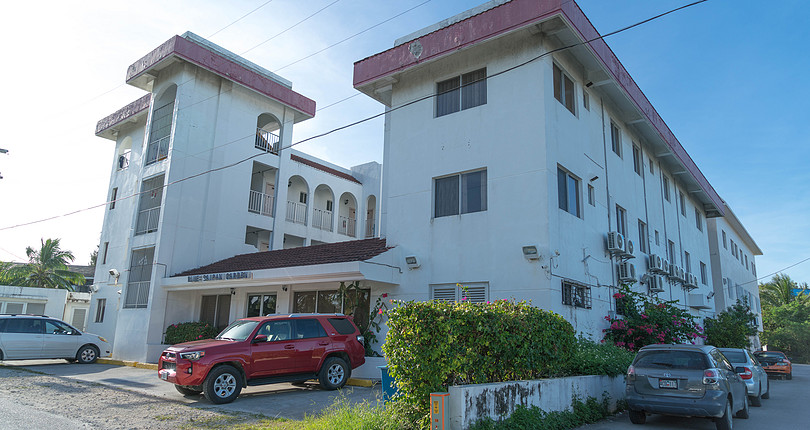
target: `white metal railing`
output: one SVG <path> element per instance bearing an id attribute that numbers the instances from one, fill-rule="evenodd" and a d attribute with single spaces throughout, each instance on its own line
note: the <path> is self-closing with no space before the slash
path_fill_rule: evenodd
<path id="1" fill-rule="evenodd" d="M 375 235 L 375 227 L 376 227 L 373 219 L 367 219 L 366 222 L 366 226 L 365 237 L 367 238 L 374 237 Z"/>
<path id="2" fill-rule="evenodd" d="M 279 135 L 262 129 L 257 127 L 255 142 L 255 147 L 263 151 L 271 153 L 278 154 L 279 146 Z"/>
<path id="3" fill-rule="evenodd" d="M 313 227 L 328 231 L 333 231 L 332 223 L 333 217 L 333 213 L 330 211 L 322 210 L 318 209 L 314 209 L 312 223 Z"/>
<path id="4" fill-rule="evenodd" d="M 164 159 L 168 156 L 168 152 L 170 136 L 166 136 L 160 139 L 149 143 L 147 149 L 147 154 L 145 164 L 148 165 L 160 160 Z"/>
<path id="5" fill-rule="evenodd" d="M 139 212 L 136 225 L 135 235 L 153 232 L 157 230 L 160 211 L 160 207 L 143 210 Z"/>
<path id="6" fill-rule="evenodd" d="M 144 281 L 140 282 L 128 282 L 127 287 L 124 308 L 143 308 L 147 307 L 150 284 L 150 281 Z"/>
<path id="7" fill-rule="evenodd" d="M 250 191 L 248 211 L 250 212 L 272 217 L 273 215 L 274 196 L 252 190 Z"/>
<path id="8" fill-rule="evenodd" d="M 347 217 L 339 216 L 339 222 L 338 233 L 346 235 L 352 237 L 356 237 L 356 219 L 350 219 Z"/>
<path id="9" fill-rule="evenodd" d="M 127 168 L 129 166 L 131 151 L 127 151 L 120 155 L 119 155 L 117 163 L 118 165 L 118 170 L 122 170 Z"/>
<path id="10" fill-rule="evenodd" d="M 306 212 L 307 208 L 306 204 L 290 201 L 287 202 L 286 220 L 289 221 L 302 224 L 306 224 Z"/>

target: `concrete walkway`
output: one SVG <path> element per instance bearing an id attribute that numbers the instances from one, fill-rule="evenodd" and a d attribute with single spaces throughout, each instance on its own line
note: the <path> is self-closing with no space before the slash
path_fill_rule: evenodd
<path id="1" fill-rule="evenodd" d="M 28 360 L 24 361 L 3 361 L 2 366 L 18 367 L 49 375 L 96 383 L 112 387 L 125 389 L 182 402 L 195 407 L 210 408 L 223 411 L 234 411 L 299 420 L 306 415 L 315 415 L 341 397 L 352 403 L 357 403 L 365 401 L 376 402 L 381 396 L 379 385 L 371 387 L 349 386 L 337 391 L 322 390 L 319 385 L 311 382 L 305 387 L 298 387 L 286 383 L 244 388 L 238 398 L 232 403 L 221 405 L 215 405 L 202 396 L 185 397 L 178 393 L 172 384 L 159 380 L 156 370 L 145 368 L 100 363 L 90 364 L 71 364 L 63 360 Z"/>

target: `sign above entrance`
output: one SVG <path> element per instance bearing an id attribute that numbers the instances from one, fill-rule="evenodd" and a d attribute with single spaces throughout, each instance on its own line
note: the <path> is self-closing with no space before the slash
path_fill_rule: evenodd
<path id="1" fill-rule="evenodd" d="M 231 272 L 214 274 L 194 275 L 188 276 L 188 282 L 194 282 L 217 281 L 225 280 L 248 279 L 253 279 L 253 273 L 249 271 L 242 271 L 240 272 Z"/>

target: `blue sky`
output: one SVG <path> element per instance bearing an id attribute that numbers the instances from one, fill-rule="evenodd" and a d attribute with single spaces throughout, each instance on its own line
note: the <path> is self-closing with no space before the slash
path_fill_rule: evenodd
<path id="1" fill-rule="evenodd" d="M 769 7 L 764 2 L 711 0 L 609 38 L 608 43 L 720 195 L 728 203 L 766 254 L 757 258 L 758 274 L 763 276 L 810 257 L 810 193 L 804 185 L 810 178 L 809 111 L 804 105 L 810 94 L 799 77 L 810 65 L 805 43 L 810 37 L 806 16 L 810 6 L 796 0 L 782 0 Z M 162 2 L 152 0 L 130 3 L 90 0 L 77 7 L 71 2 L 16 4 L 7 9 L 11 24 L 0 28 L 0 35 L 6 42 L 7 65 L 0 71 L 5 87 L 3 138 L 0 143 L 10 154 L 0 155 L 0 228 L 72 212 L 102 203 L 106 199 L 114 143 L 92 135 L 96 121 L 144 94 L 139 90 L 122 84 L 127 66 L 172 36 L 190 30 L 206 38 L 267 1 L 263 0 Z M 297 91 L 317 101 L 320 108 L 358 93 L 351 86 L 353 62 L 391 47 L 395 39 L 480 4 L 482 1 L 415 0 L 383 2 L 367 0 L 275 0 L 210 38 L 214 42 L 245 57 L 291 80 Z M 104 210 L 99 208 L 25 227 L 0 230 L 0 260 L 24 261 L 26 245 L 36 245 L 41 237 L 62 237 L 64 248 L 72 250 L 83 265 L 98 242 Z M 379 119 L 300 145 L 298 149 L 347 167 L 382 158 L 383 119 Z M 664 0 L 584 0 L 577 2 L 598 30 L 604 34 L 689 2 Z M 361 94 L 317 113 L 315 118 L 295 126 L 294 142 L 380 112 L 383 106 Z M 293 65 L 285 66 L 414 7 L 410 12 Z M 810 261 L 784 271 L 798 281 L 810 282 Z M 323 11 L 262 45 L 255 47 L 324 7 Z"/>

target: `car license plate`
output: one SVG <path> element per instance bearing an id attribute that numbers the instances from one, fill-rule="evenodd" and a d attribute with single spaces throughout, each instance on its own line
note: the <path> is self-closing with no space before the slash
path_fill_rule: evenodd
<path id="1" fill-rule="evenodd" d="M 660 379 L 659 382 L 659 387 L 662 388 L 673 389 L 677 389 L 677 380 L 671 379 Z"/>
<path id="2" fill-rule="evenodd" d="M 167 371 L 161 371 L 160 374 L 160 378 L 167 381 L 169 372 Z"/>

